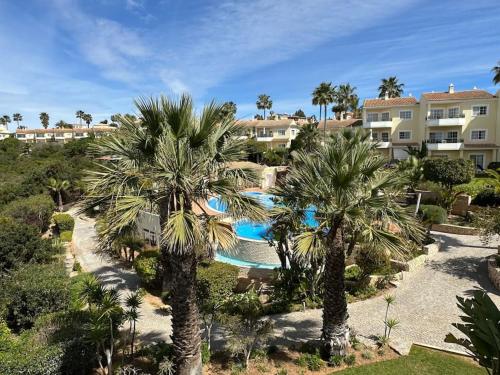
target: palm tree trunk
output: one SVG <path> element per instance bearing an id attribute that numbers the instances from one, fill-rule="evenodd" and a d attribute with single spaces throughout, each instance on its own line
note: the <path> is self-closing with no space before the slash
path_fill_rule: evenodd
<path id="1" fill-rule="evenodd" d="M 320 109 L 319 121 L 321 121 L 322 117 L 322 105 L 321 104 L 319 105 Z"/>
<path id="2" fill-rule="evenodd" d="M 63 211 L 63 207 L 62 194 L 60 190 L 57 191 L 58 199 L 58 206 L 59 212 L 62 212 Z"/>
<path id="3" fill-rule="evenodd" d="M 325 288 L 324 296 L 323 319 L 322 337 L 323 341 L 323 354 L 325 359 L 329 359 L 333 355 L 338 355 L 342 356 L 346 355 L 346 351 L 349 344 L 349 328 L 347 324 L 348 315 L 345 294 L 345 281 L 344 277 L 345 265 L 345 257 L 343 245 L 341 238 L 338 232 L 338 226 L 335 224 L 328 236 L 327 250 L 325 260 L 324 280 Z"/>
<path id="4" fill-rule="evenodd" d="M 196 272 L 197 261 L 195 252 L 192 250 L 185 254 L 178 254 L 170 253 L 169 256 L 170 269 L 174 278 L 172 288 L 172 327 L 173 331 L 172 338 L 174 345 L 174 357 L 176 372 L 177 375 L 197 375 L 202 373 L 200 346 L 201 343 L 200 334 L 198 309 L 196 303 L 196 294 L 195 290 Z"/>
<path id="5" fill-rule="evenodd" d="M 263 120 L 267 119 L 266 118 L 266 111 L 264 107 L 263 111 L 264 117 L 263 115 Z"/>
<path id="6" fill-rule="evenodd" d="M 131 357 L 133 360 L 134 354 L 134 345 L 136 329 L 136 322 L 134 319 L 133 324 L 131 340 Z"/>
<path id="7" fill-rule="evenodd" d="M 325 144 L 326 138 L 326 115 L 327 107 L 328 106 L 324 105 L 324 122 L 323 137 L 323 141 Z"/>

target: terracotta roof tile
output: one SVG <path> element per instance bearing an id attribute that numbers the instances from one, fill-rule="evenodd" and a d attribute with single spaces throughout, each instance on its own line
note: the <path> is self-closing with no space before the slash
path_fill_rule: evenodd
<path id="1" fill-rule="evenodd" d="M 397 97 L 399 98 L 379 99 L 380 98 L 374 99 L 365 99 L 364 104 L 364 108 L 384 107 L 395 106 L 401 106 L 414 105 L 418 103 L 415 97 Z"/>
<path id="2" fill-rule="evenodd" d="M 430 101 L 439 100 L 460 100 L 483 99 L 487 99 L 494 98 L 494 95 L 484 90 L 474 89 L 476 90 L 459 91 L 452 93 L 447 92 L 429 93 L 423 93 L 422 95 L 425 99 Z"/>
<path id="3" fill-rule="evenodd" d="M 340 129 L 348 127 L 361 126 L 362 124 L 362 120 L 360 119 L 347 119 L 343 120 L 327 120 L 326 123 L 326 128 L 329 130 L 333 130 Z M 324 122 L 320 121 L 318 124 L 318 129 L 322 129 L 323 127 Z"/>
<path id="4" fill-rule="evenodd" d="M 293 124 L 297 124 L 297 122 L 291 119 L 283 119 L 279 120 L 241 120 L 237 121 L 237 124 L 246 127 L 268 127 L 285 126 L 289 126 Z"/>

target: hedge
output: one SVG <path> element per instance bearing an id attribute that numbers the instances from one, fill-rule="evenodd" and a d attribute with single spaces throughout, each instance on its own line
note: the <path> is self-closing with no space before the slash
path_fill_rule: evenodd
<path id="1" fill-rule="evenodd" d="M 200 264 L 197 270 L 197 280 L 196 284 L 197 288 L 197 296 L 202 305 L 208 304 L 214 306 L 230 296 L 237 285 L 239 272 L 239 268 L 233 265 L 220 262 L 214 261 L 212 262 L 205 262 Z"/>
<path id="2" fill-rule="evenodd" d="M 475 172 L 474 164 L 470 160 L 458 159 L 450 159 L 452 160 L 437 158 L 439 159 L 428 159 L 423 162 L 423 174 L 426 180 L 432 181 L 440 183 L 449 188 L 455 185 L 469 183 L 474 176 Z"/>
<path id="3" fill-rule="evenodd" d="M 64 232 L 65 231 L 73 231 L 75 222 L 72 216 L 68 214 L 64 213 L 53 214 L 53 219 L 56 225 L 59 232 L 60 233 Z"/>
<path id="4" fill-rule="evenodd" d="M 143 251 L 134 261 L 134 267 L 141 281 L 146 287 L 154 289 L 158 289 L 161 287 L 162 277 L 160 270 L 160 255 L 158 251 L 151 250 L 149 251 Z"/>
<path id="5" fill-rule="evenodd" d="M 71 242 L 72 240 L 72 231 L 64 231 L 60 233 L 60 237 L 61 241 L 67 242 Z"/>
<path id="6" fill-rule="evenodd" d="M 50 219 L 52 214 L 55 209 L 55 205 L 52 199 L 48 195 L 40 194 L 24 198 L 15 200 L 5 205 L 1 213 L 4 216 L 11 217 L 21 222 L 37 227 L 40 232 L 46 231 L 50 223 Z"/>
<path id="7" fill-rule="evenodd" d="M 486 188 L 479 192 L 472 201 L 472 204 L 484 207 L 496 207 L 500 206 L 500 194 L 496 193 L 494 189 L 490 188 Z"/>
<path id="8" fill-rule="evenodd" d="M 448 218 L 447 211 L 443 208 L 439 206 L 431 205 L 420 205 L 419 210 L 419 215 L 422 221 L 428 224 L 441 224 L 446 223 Z"/>

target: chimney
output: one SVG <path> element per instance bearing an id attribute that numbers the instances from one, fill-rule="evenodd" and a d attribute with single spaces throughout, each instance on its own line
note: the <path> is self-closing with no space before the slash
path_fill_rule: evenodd
<path id="1" fill-rule="evenodd" d="M 411 97 L 413 96 L 411 92 L 410 92 L 408 96 Z"/>
<path id="2" fill-rule="evenodd" d="M 384 96 L 384 100 L 388 100 L 389 98 L 388 92 L 386 91 Z"/>
<path id="3" fill-rule="evenodd" d="M 453 94 L 455 92 L 454 89 L 454 85 L 455 84 L 451 83 L 450 82 L 449 89 L 448 93 Z"/>
<path id="4" fill-rule="evenodd" d="M 476 85 L 475 87 L 474 85 L 473 90 L 477 90 L 478 89 Z"/>

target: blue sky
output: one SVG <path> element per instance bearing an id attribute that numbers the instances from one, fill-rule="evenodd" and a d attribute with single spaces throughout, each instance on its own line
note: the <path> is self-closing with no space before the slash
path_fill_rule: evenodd
<path id="1" fill-rule="evenodd" d="M 177 95 L 184 91 L 191 92 L 199 106 L 212 98 L 222 101 L 231 100 L 238 104 L 238 118 L 252 117 L 256 113 L 255 102 L 258 93 L 271 94 L 276 112 L 292 112 L 301 107 L 308 113 L 317 113 L 318 109 L 310 104 L 310 93 L 322 81 L 331 81 L 335 84 L 348 82 L 355 86 L 360 98 L 375 97 L 381 78 L 395 74 L 405 85 L 405 92 L 417 96 L 426 91 L 444 91 L 452 81 L 457 90 L 477 87 L 495 91 L 490 70 L 500 58 L 500 8 L 497 1 L 369 0 L 256 0 L 250 1 L 218 0 L 0 0 L 0 115 L 21 112 L 28 127 L 39 127 L 38 112 L 47 111 L 51 118 L 51 125 L 60 119 L 75 123 L 74 112 L 80 109 L 92 114 L 97 122 L 117 112 L 134 112 L 133 99 L 143 95 Z"/>

